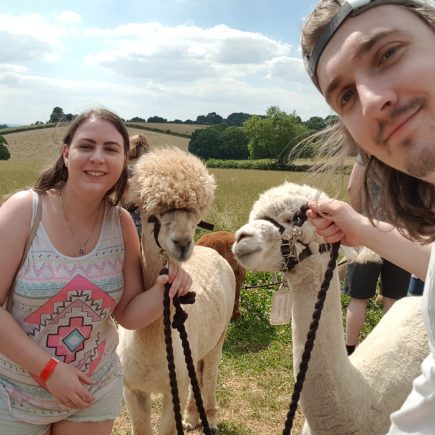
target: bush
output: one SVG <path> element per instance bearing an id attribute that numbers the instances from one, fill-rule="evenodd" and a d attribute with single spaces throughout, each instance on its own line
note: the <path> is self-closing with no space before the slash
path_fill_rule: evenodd
<path id="1" fill-rule="evenodd" d="M 237 169 L 244 169 L 267 170 L 300 172 L 304 172 L 308 171 L 311 167 L 311 165 L 298 165 L 282 163 L 272 159 L 243 160 L 229 160 L 208 159 L 206 162 L 207 167 L 212 168 Z"/>
<path id="2" fill-rule="evenodd" d="M 2 136 L 0 136 L 0 160 L 9 160 L 11 156 L 10 157 L 10 153 L 7 147 L 7 143 L 6 139 Z"/>

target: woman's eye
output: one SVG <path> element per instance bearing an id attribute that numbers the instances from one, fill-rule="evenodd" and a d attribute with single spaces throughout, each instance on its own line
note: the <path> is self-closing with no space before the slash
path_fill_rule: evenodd
<path id="1" fill-rule="evenodd" d="M 80 144 L 80 149 L 82 149 L 86 150 L 91 148 L 91 145 L 89 144 Z"/>

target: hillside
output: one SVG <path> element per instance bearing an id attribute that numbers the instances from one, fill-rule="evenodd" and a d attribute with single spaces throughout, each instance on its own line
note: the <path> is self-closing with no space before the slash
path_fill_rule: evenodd
<path id="1" fill-rule="evenodd" d="M 63 136 L 67 127 L 54 127 L 35 130 L 24 131 L 5 135 L 12 160 L 53 160 L 58 156 Z M 132 135 L 138 133 L 145 134 L 151 147 L 176 146 L 186 150 L 189 142 L 189 138 L 135 128 L 128 127 L 129 134 Z M 177 127 L 179 124 L 160 124 L 166 126 L 168 130 L 170 125 Z M 188 125 L 180 125 L 186 127 L 191 127 Z"/>

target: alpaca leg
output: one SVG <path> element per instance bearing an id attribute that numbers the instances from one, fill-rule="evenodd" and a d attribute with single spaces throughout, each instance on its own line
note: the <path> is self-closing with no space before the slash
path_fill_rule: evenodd
<path id="1" fill-rule="evenodd" d="M 173 405 L 172 397 L 171 393 L 169 393 L 164 395 L 163 400 L 162 412 L 161 415 L 159 429 L 159 435 L 173 435 L 177 433 Z M 187 379 L 177 379 L 179 399 L 180 403 L 181 414 L 182 416 L 186 405 L 188 395 L 189 383 L 187 374 L 186 373 Z"/>
<path id="2" fill-rule="evenodd" d="M 240 297 L 241 289 L 245 276 L 245 272 L 239 271 L 235 274 L 236 281 L 235 294 L 235 295 L 233 311 L 232 315 L 231 320 L 235 321 L 235 320 L 239 319 L 240 315 Z"/>
<path id="3" fill-rule="evenodd" d="M 124 385 L 124 397 L 131 421 L 132 429 L 132 435 L 152 435 L 153 433 L 151 422 L 151 410 L 150 395 L 129 388 Z"/>
<path id="4" fill-rule="evenodd" d="M 191 387 L 189 389 L 189 393 L 187 402 L 186 411 L 184 415 L 183 423 L 184 427 L 188 430 L 192 430 L 200 425 L 200 416 L 197 408 L 195 399 L 193 391 Z M 203 386 L 202 387 L 203 367 L 203 362 L 199 361 L 196 368 L 196 373 L 199 386 L 202 394 Z"/>
<path id="5" fill-rule="evenodd" d="M 214 431 L 218 430 L 217 417 L 216 394 L 217 384 L 218 368 L 222 352 L 222 348 L 225 337 L 226 330 L 220 338 L 216 345 L 203 359 L 202 382 L 202 396 L 205 410 L 210 429 Z"/>

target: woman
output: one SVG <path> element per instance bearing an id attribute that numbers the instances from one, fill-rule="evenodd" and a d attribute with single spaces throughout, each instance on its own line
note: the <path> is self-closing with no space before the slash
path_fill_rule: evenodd
<path id="1" fill-rule="evenodd" d="M 12 196 L 0 207 L 0 232 L 2 240 L 0 255 L 0 301 L 3 305 L 8 296 L 7 308 L 0 309 L 0 434 L 39 434 L 66 435 L 80 433 L 98 435 L 110 434 L 114 420 L 119 413 L 122 393 L 122 370 L 115 351 L 118 340 L 117 330 L 111 316 L 125 328 L 138 329 L 155 320 L 162 313 L 162 295 L 165 282 L 171 282 L 170 296 L 186 294 L 191 287 L 191 278 L 183 270 L 171 264 L 168 276 L 160 276 L 153 287 L 144 293 L 142 280 L 139 241 L 134 223 L 128 212 L 117 205 L 122 198 L 127 182 L 128 133 L 120 118 L 108 110 L 94 109 L 79 115 L 70 126 L 65 136 L 61 155 L 52 168 L 41 175 L 33 191 L 23 191 Z M 15 286 L 11 288 L 21 260 L 39 195 L 42 206 L 41 221 L 22 268 L 17 273 Z"/>

